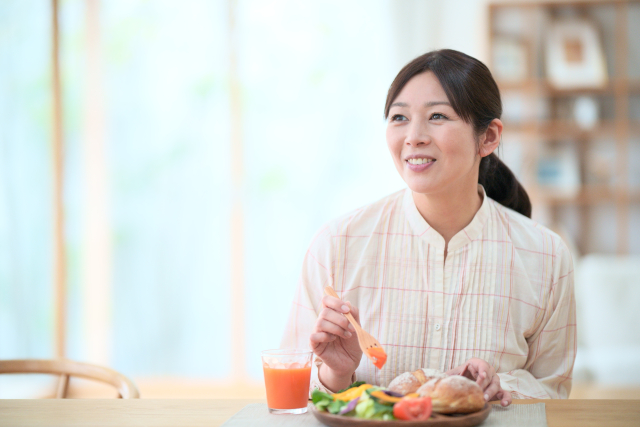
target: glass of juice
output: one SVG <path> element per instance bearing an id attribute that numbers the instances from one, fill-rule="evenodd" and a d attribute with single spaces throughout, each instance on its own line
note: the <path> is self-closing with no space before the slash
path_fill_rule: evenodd
<path id="1" fill-rule="evenodd" d="M 311 370 L 312 351 L 300 349 L 279 349 L 261 351 L 268 407 L 271 414 L 299 414 L 306 413 L 308 401 Z"/>

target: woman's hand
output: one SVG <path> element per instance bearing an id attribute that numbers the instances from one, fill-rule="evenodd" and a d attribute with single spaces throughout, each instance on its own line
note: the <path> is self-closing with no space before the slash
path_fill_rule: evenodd
<path id="1" fill-rule="evenodd" d="M 461 375 L 477 382 L 484 392 L 485 401 L 500 400 L 503 407 L 510 405 L 512 401 L 512 397 L 509 391 L 503 390 L 500 385 L 500 378 L 496 373 L 494 368 L 485 361 L 478 358 L 471 358 L 464 364 L 447 372 L 448 375 Z"/>
<path id="2" fill-rule="evenodd" d="M 343 314 L 350 312 L 359 323 L 359 313 L 357 308 L 352 306 L 349 302 L 344 302 L 336 297 L 324 296 L 322 300 L 323 308 L 319 315 L 314 328 L 310 337 L 310 345 L 314 353 L 324 361 L 320 373 L 322 382 L 331 389 L 338 390 L 344 388 L 350 384 L 351 376 L 358 366 L 362 357 L 362 352 L 360 348 L 355 330 Z"/>

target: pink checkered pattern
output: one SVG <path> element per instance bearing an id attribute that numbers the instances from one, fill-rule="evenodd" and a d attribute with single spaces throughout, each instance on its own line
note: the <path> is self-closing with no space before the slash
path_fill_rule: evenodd
<path id="1" fill-rule="evenodd" d="M 443 238 L 427 224 L 415 207 L 411 192 L 407 189 L 332 221 L 316 235 L 306 255 L 299 284 L 282 344 L 286 347 L 308 347 L 309 336 L 320 310 L 324 286 L 331 285 L 341 297 L 359 308 L 362 327 L 380 340 L 389 357 L 384 368 L 379 370 L 364 356 L 356 373 L 357 378 L 373 384 L 386 385 L 399 374 L 422 367 L 446 371 L 475 356 L 485 360 L 499 372 L 503 389 L 510 390 L 515 398 L 567 398 L 571 388 L 571 377 L 576 351 L 576 323 L 572 259 L 567 247 L 557 234 L 485 196 L 481 208 L 468 226 L 450 240 L 445 262 Z M 313 372 L 312 387 L 318 386 L 317 371 Z"/>

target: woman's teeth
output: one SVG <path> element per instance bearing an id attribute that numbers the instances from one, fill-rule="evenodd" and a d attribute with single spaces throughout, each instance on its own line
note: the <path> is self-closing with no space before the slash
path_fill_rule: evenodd
<path id="1" fill-rule="evenodd" d="M 411 164 L 415 165 L 419 165 L 432 162 L 436 160 L 435 159 L 419 158 L 411 158 L 413 159 L 408 159 L 408 162 Z"/>

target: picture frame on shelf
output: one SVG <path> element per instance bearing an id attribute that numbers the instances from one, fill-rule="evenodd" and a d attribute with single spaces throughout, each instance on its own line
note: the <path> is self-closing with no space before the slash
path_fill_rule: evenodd
<path id="1" fill-rule="evenodd" d="M 493 43 L 493 56 L 492 60 L 493 66 L 493 72 L 497 80 L 504 83 L 521 83 L 526 81 L 529 77 L 529 50 L 527 44 L 513 37 L 501 37 L 495 39 Z"/>
<path id="2" fill-rule="evenodd" d="M 588 144 L 587 151 L 585 157 L 585 171 L 584 175 L 586 184 L 593 186 L 614 188 L 616 181 L 616 160 L 615 141 L 605 140 L 594 141 Z"/>
<path id="3" fill-rule="evenodd" d="M 565 198 L 569 199 L 575 197 L 579 194 L 581 186 L 580 169 L 577 150 L 574 144 L 570 142 L 560 143 L 561 144 L 545 145 L 542 149 L 539 154 L 536 170 L 536 179 L 538 187 L 550 196 L 560 198 Z"/>
<path id="4" fill-rule="evenodd" d="M 599 121 L 599 102 L 592 96 L 583 95 L 578 97 L 574 100 L 573 109 L 574 121 L 579 128 L 583 130 L 591 130 L 595 128 Z"/>
<path id="5" fill-rule="evenodd" d="M 598 89 L 606 87 L 608 83 L 608 76 L 606 62 L 600 38 L 596 27 L 591 21 L 573 18 L 573 19 L 554 21 L 549 24 L 546 40 L 545 56 L 547 77 L 550 85 L 558 89 Z"/>
<path id="6" fill-rule="evenodd" d="M 640 74 L 640 44 L 636 43 L 640 29 L 633 19 L 640 16 L 640 2 L 613 2 L 605 0 L 593 0 L 586 2 L 512 2 L 492 1 L 489 5 L 489 32 L 488 45 L 490 68 L 499 86 L 502 98 L 505 148 L 515 132 L 522 138 L 522 153 L 509 162 L 520 162 L 521 177 L 534 205 L 533 213 L 538 222 L 572 227 L 574 237 L 580 235 L 577 244 L 584 253 L 592 251 L 608 252 L 613 250 L 613 239 L 604 244 L 597 236 L 606 233 L 615 236 L 615 252 L 622 254 L 640 250 L 640 239 L 633 239 L 632 230 L 639 231 L 640 209 L 640 137 L 640 99 L 638 78 Z M 526 48 L 527 74 L 525 82 L 508 82 L 509 78 L 520 75 L 514 66 L 525 62 L 516 60 Z M 606 212 L 605 221 L 592 221 L 592 217 Z"/>
<path id="7" fill-rule="evenodd" d="M 511 7 L 505 6 L 507 7 L 500 7 L 496 9 L 493 18 L 493 27 L 496 33 L 505 36 L 519 37 L 526 36 L 528 31 L 530 28 L 530 14 L 522 8 L 517 6 Z"/>

